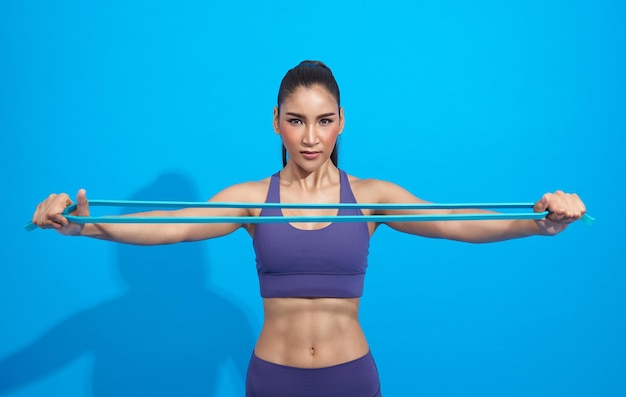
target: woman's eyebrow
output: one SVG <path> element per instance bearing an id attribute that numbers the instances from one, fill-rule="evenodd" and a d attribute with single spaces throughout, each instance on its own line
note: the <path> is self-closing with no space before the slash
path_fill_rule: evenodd
<path id="1" fill-rule="evenodd" d="M 294 117 L 301 118 L 305 119 L 307 117 L 304 115 L 293 112 L 287 112 L 284 114 Z M 318 118 L 322 118 L 334 116 L 337 114 L 334 112 L 329 112 L 331 113 L 326 113 L 315 116 Z"/>
<path id="2" fill-rule="evenodd" d="M 333 112 L 329 112 L 331 113 L 325 113 L 317 116 L 318 118 L 322 118 L 334 116 L 337 114 Z"/>

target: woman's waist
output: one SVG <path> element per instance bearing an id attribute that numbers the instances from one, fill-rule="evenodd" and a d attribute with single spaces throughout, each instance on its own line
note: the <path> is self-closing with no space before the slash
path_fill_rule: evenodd
<path id="1" fill-rule="evenodd" d="M 306 368 L 316 368 L 334 365 L 353 360 L 366 354 L 369 348 L 358 320 L 358 298 L 344 299 L 323 298 L 319 299 L 284 298 L 264 299 L 265 319 L 262 331 L 255 349 L 255 354 L 264 360 L 284 365 Z"/>

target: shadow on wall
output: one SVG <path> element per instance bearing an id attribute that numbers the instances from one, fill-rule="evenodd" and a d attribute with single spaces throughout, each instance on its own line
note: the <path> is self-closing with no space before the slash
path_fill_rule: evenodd
<path id="1" fill-rule="evenodd" d="M 220 368 L 233 368 L 241 382 L 241 395 L 244 388 L 245 373 L 253 346 L 252 327 L 245 309 L 207 283 L 207 261 L 204 253 L 205 245 L 198 243 L 184 243 L 167 246 L 143 247 L 119 244 L 117 248 L 119 273 L 128 286 L 126 294 L 104 304 L 71 316 L 49 330 L 37 340 L 14 354 L 0 361 L 0 396 L 59 369 L 82 355 L 93 355 L 92 387 L 94 396 L 204 396 L 215 395 L 219 376 L 223 374 Z M 178 174 L 171 173 L 160 176 L 153 184 L 133 195 L 135 200 L 195 200 L 197 195 L 190 181 Z"/>

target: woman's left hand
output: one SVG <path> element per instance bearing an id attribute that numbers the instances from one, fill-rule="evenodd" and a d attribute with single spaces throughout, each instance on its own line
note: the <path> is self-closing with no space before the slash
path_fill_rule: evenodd
<path id="1" fill-rule="evenodd" d="M 553 193 L 546 193 L 534 206 L 534 211 L 539 212 L 550 211 L 549 215 L 544 219 L 536 221 L 540 234 L 547 235 L 555 235 L 564 230 L 569 224 L 578 220 L 585 214 L 586 209 L 584 204 L 577 194 L 565 193 L 559 190 Z"/>

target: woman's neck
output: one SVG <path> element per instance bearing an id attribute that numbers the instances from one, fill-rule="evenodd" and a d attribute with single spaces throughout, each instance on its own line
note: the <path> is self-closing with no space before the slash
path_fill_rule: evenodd
<path id="1" fill-rule="evenodd" d="M 311 170 L 306 170 L 294 163 L 290 162 L 284 167 L 280 174 L 281 182 L 290 185 L 298 185 L 303 190 L 312 190 L 319 189 L 338 183 L 339 177 L 339 169 L 329 160 L 317 169 L 310 171 Z"/>

